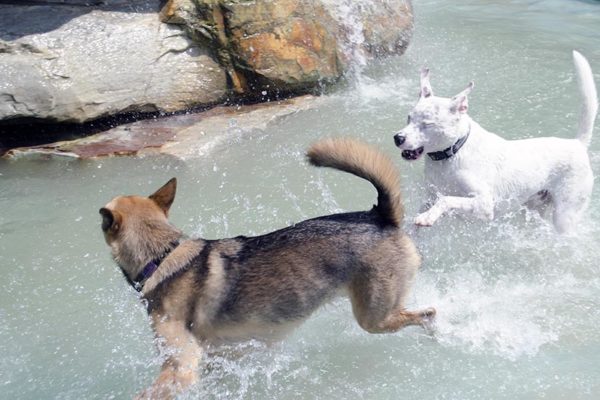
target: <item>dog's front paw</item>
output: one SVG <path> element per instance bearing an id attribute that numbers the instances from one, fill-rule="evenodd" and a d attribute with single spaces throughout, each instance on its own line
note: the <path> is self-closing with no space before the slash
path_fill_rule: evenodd
<path id="1" fill-rule="evenodd" d="M 420 214 L 415 218 L 414 223 L 419 226 L 432 226 L 436 219 L 436 218 L 429 213 L 425 212 L 425 213 Z"/>
<path id="2" fill-rule="evenodd" d="M 432 320 L 435 318 L 436 314 L 437 313 L 435 308 L 431 307 L 430 307 L 422 311 L 421 312 L 421 317 L 425 320 Z"/>
<path id="3" fill-rule="evenodd" d="M 170 368 L 162 370 L 155 382 L 151 386 L 135 397 L 136 400 L 167 400 L 174 399 L 192 385 L 196 383 L 198 378 L 196 372 L 192 370 L 177 370 Z"/>
<path id="4" fill-rule="evenodd" d="M 421 325 L 425 330 L 427 334 L 432 336 L 436 333 L 435 325 L 436 309 L 431 307 L 421 311 Z"/>
<path id="5" fill-rule="evenodd" d="M 156 385 L 156 384 L 146 389 L 135 397 L 134 400 L 171 400 L 175 399 L 177 395 L 177 391 L 176 387 L 169 385 L 164 384 L 160 385 Z"/>

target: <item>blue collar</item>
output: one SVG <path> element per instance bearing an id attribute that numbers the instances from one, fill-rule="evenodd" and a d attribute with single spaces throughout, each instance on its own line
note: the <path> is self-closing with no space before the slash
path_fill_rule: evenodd
<path id="1" fill-rule="evenodd" d="M 144 284 L 152 275 L 158 268 L 163 260 L 179 245 L 179 241 L 174 241 L 170 243 L 169 248 L 160 256 L 152 260 L 146 264 L 142 270 L 131 283 L 134 288 L 139 292 L 143 289 Z"/>

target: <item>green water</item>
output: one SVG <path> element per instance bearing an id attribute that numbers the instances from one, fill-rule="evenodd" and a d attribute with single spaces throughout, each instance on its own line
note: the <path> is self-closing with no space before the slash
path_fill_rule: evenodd
<path id="1" fill-rule="evenodd" d="M 391 134 L 401 127 L 416 98 L 418 71 L 424 64 L 430 66 L 434 91 L 441 95 L 452 96 L 473 79 L 477 85 L 470 99 L 470 114 L 487 129 L 509 138 L 549 135 L 574 137 L 579 103 L 570 51 L 575 48 L 588 58 L 600 83 L 600 3 L 592 1 L 415 1 L 416 26 L 412 44 L 405 56 L 377 62 L 349 80 L 314 109 L 293 114 L 263 130 L 247 131 L 234 123 L 207 155 L 182 162 L 169 157 L 113 158 L 92 161 L 28 159 L 0 162 L 0 399 L 128 399 L 151 382 L 160 364 L 144 309 L 113 264 L 100 231 L 98 209 L 118 193 L 148 194 L 175 175 L 179 180 L 178 196 L 171 212 L 173 222 L 189 234 L 212 238 L 263 233 L 302 219 L 336 211 L 368 209 L 376 199 L 369 184 L 333 171 L 320 171 L 305 165 L 303 154 L 307 145 L 321 136 L 354 135 L 375 144 L 394 157 L 402 173 L 408 216 L 414 216 L 423 200 L 422 162 L 410 164 L 400 159 Z M 424 256 L 424 265 L 409 301 L 411 307 L 434 306 L 439 310 L 434 336 L 414 327 L 393 335 L 368 335 L 352 319 L 349 303 L 343 298 L 325 307 L 283 342 L 270 348 L 255 342 L 211 350 L 202 365 L 202 382 L 186 397 L 217 399 L 328 399 L 337 398 L 392 399 L 596 399 L 600 397 L 600 265 L 600 193 L 597 187 L 589 209 L 575 236 L 557 236 L 547 222 L 522 210 L 488 224 L 446 217 L 434 229 L 417 229 L 407 225 Z M 597 128 L 590 151 L 593 169 L 600 175 L 600 132 Z"/>

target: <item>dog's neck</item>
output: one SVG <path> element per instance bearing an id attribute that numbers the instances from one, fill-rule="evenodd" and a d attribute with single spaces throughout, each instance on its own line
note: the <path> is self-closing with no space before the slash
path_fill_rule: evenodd
<path id="1" fill-rule="evenodd" d="M 134 279 L 130 283 L 138 292 L 142 290 L 146 282 L 154 273 L 162 263 L 165 258 L 174 250 L 179 246 L 179 240 L 169 243 L 169 245 L 161 255 L 147 263 L 144 267 Z"/>
<path id="2" fill-rule="evenodd" d="M 427 153 L 431 160 L 436 161 L 441 161 L 446 160 L 454 156 L 462 147 L 465 144 L 471 133 L 473 122 L 469 116 L 465 115 L 461 120 L 459 124 L 460 128 L 459 129 L 460 132 L 459 137 L 453 144 L 446 148 L 440 151 L 432 152 Z"/>
<path id="3" fill-rule="evenodd" d="M 116 262 L 121 268 L 126 278 L 130 284 L 136 279 L 151 262 L 161 259 L 169 252 L 173 250 L 182 236 L 182 232 L 169 223 L 158 221 L 145 221 L 140 226 L 134 229 L 139 235 L 128 235 L 119 242 L 115 242 L 114 246 L 118 246 L 118 248 L 113 248 L 112 252 Z"/>
<path id="4" fill-rule="evenodd" d="M 142 296 L 147 296 L 158 286 L 163 282 L 183 269 L 192 262 L 192 259 L 199 255 L 205 250 L 210 248 L 205 240 L 201 239 L 186 239 L 181 241 L 179 245 L 160 263 L 160 267 L 146 280 L 141 290 Z"/>

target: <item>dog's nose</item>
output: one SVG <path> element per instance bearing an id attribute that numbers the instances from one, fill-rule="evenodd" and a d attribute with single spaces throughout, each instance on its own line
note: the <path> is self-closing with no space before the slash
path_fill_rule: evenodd
<path id="1" fill-rule="evenodd" d="M 405 142 L 406 138 L 406 137 L 399 134 L 395 134 L 397 135 L 394 135 L 394 139 L 395 145 L 399 147 L 400 146 Z"/>

